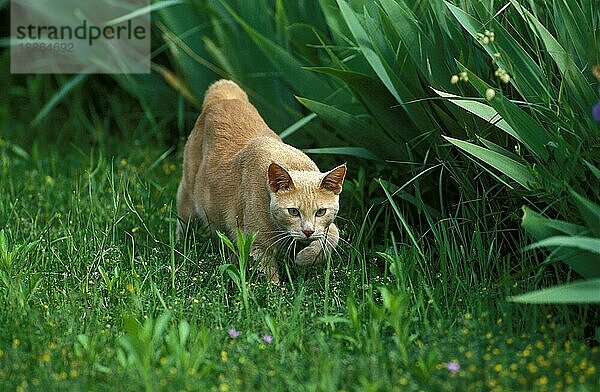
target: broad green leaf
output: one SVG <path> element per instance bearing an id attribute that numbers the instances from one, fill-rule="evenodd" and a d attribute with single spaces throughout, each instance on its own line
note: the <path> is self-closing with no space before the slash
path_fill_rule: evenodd
<path id="1" fill-rule="evenodd" d="M 234 75 L 234 68 L 224 52 L 208 37 L 203 37 L 204 45 L 207 51 L 212 57 L 219 67 L 225 71 L 226 75 L 230 77 Z"/>
<path id="2" fill-rule="evenodd" d="M 315 67 L 313 68 L 307 68 L 312 71 L 334 76 L 345 83 L 350 87 L 357 97 L 372 115 L 373 119 L 378 122 L 390 137 L 401 140 L 405 142 L 412 140 L 423 133 L 415 128 L 410 118 L 403 108 L 397 106 L 397 102 L 380 80 L 376 80 L 367 75 L 356 72 L 343 70 L 327 67 Z"/>
<path id="3" fill-rule="evenodd" d="M 156 320 L 154 324 L 153 332 L 152 337 L 153 341 L 158 343 L 158 342 L 161 338 L 171 318 L 171 314 L 167 310 L 167 312 L 161 314 Z"/>
<path id="4" fill-rule="evenodd" d="M 318 78 L 313 74 L 303 69 L 302 65 L 291 53 L 264 36 L 252 27 L 252 25 L 245 21 L 228 5 L 224 2 L 222 2 L 223 7 L 230 13 L 268 58 L 277 68 L 281 73 L 282 77 L 292 86 L 296 92 L 306 96 L 316 96 L 323 99 L 331 93 L 331 88 L 322 80 Z"/>
<path id="5" fill-rule="evenodd" d="M 597 204 L 580 195 L 576 191 L 571 190 L 571 194 L 582 217 L 586 223 L 591 232 L 600 238 L 600 206 Z"/>
<path id="6" fill-rule="evenodd" d="M 596 238 L 580 236 L 556 236 L 547 238 L 527 246 L 526 249 L 532 249 L 546 247 L 559 247 L 576 248 L 588 251 L 592 253 L 600 254 L 600 239 Z M 600 275 L 600 257 L 596 257 L 596 266 L 598 270 L 597 275 Z M 590 257 L 590 261 L 592 262 L 595 260 Z"/>
<path id="7" fill-rule="evenodd" d="M 395 147 L 396 144 L 391 140 L 379 129 L 366 123 L 352 115 L 334 107 L 312 100 L 298 97 L 299 102 L 319 116 L 324 121 L 330 124 L 348 140 L 352 141 L 353 144 L 364 147 L 380 158 L 393 159 L 397 151 Z"/>
<path id="8" fill-rule="evenodd" d="M 440 96 L 448 99 L 448 101 L 460 107 L 482 119 L 498 127 L 519 141 L 523 142 L 518 134 L 498 113 L 493 107 L 471 99 L 466 99 L 456 95 L 437 90 L 431 87 L 434 92 Z"/>
<path id="9" fill-rule="evenodd" d="M 396 61 L 394 52 L 395 48 L 390 48 L 386 38 L 382 36 L 381 27 L 374 24 L 374 20 L 365 13 L 362 18 L 366 20 L 367 28 L 363 27 L 357 15 L 344 0 L 337 0 L 341 12 L 361 52 L 377 76 L 400 105 L 417 128 L 428 130 L 437 126 L 431 120 L 430 114 L 431 110 L 420 102 L 406 103 L 423 97 L 423 91 L 418 91 L 420 84 L 416 83 L 417 76 L 407 79 L 407 75 L 415 70 L 408 66 L 401 75 L 400 71 L 386 60 L 390 57 Z"/>
<path id="10" fill-rule="evenodd" d="M 539 123 L 514 103 L 501 94 L 497 92 L 495 96 L 489 103 L 512 128 L 519 136 L 522 141 L 529 149 L 543 160 L 547 160 L 550 157 L 546 147 L 551 144 L 559 146 L 548 131 Z M 487 90 L 491 88 L 489 85 L 460 63 L 456 62 L 460 69 L 468 74 L 469 81 L 483 98 Z"/>
<path id="11" fill-rule="evenodd" d="M 336 0 L 341 12 L 341 13 L 348 27 L 352 33 L 361 51 L 375 72 L 383 83 L 398 102 L 402 103 L 403 101 L 395 87 L 386 69 L 379 56 L 375 51 L 366 32 L 357 17 L 355 13 L 344 0 Z"/>
<path id="12" fill-rule="evenodd" d="M 583 163 L 587 166 L 590 171 L 594 176 L 597 180 L 600 180 L 600 169 L 599 169 L 588 161 L 584 159 L 583 158 Z"/>
<path id="13" fill-rule="evenodd" d="M 482 33 L 486 30 L 493 30 L 496 36 L 495 43 L 481 44 L 482 49 L 484 49 L 492 59 L 495 53 L 500 53 L 501 57 L 496 60 L 499 66 L 507 70 L 510 74 L 511 78 L 511 82 L 528 102 L 533 102 L 543 104 L 547 104 L 554 95 L 549 87 L 551 84 L 544 78 L 544 74 L 538 65 L 530 56 L 506 30 L 495 19 L 491 19 L 485 26 L 479 21 L 461 9 L 453 5 L 447 1 L 444 1 L 450 11 L 464 28 L 474 39 L 478 41 L 477 34 Z"/>
<path id="14" fill-rule="evenodd" d="M 583 227 L 566 222 L 557 220 L 552 220 L 544 217 L 527 207 L 523 207 L 524 214 L 521 225 L 538 243 L 549 238 L 576 237 L 586 237 L 587 230 Z M 571 267 L 580 275 L 586 277 L 593 277 L 600 276 L 600 269 L 598 266 L 598 255 L 582 248 L 586 246 L 593 246 L 593 242 L 587 241 L 575 247 L 562 247 L 553 240 L 549 243 L 542 243 L 542 246 L 546 246 L 552 253 L 553 258 L 560 260 Z"/>
<path id="15" fill-rule="evenodd" d="M 501 154 L 468 142 L 444 136 L 444 138 L 457 147 L 503 173 L 518 183 L 526 189 L 531 189 L 530 186 L 535 181 L 533 177 L 526 166 Z"/>
<path id="16" fill-rule="evenodd" d="M 222 243 L 234 253 L 236 253 L 236 248 L 231 240 L 227 235 L 219 231 L 216 231 L 216 233 Z"/>
<path id="17" fill-rule="evenodd" d="M 493 151 L 497 152 L 507 157 L 508 158 L 521 163 L 525 164 L 527 163 L 524 159 L 508 150 L 492 142 L 481 137 L 478 137 L 478 140 L 486 147 L 490 150 Z"/>
<path id="18" fill-rule="evenodd" d="M 177 64 L 177 73 L 184 78 L 186 83 L 193 91 L 195 96 L 201 97 L 206 87 L 219 75 L 206 59 L 208 58 L 208 52 L 199 36 L 212 27 L 207 13 L 202 11 L 195 5 L 189 2 L 183 2 L 157 11 L 155 16 L 160 19 L 161 23 L 156 26 L 161 30 L 164 42 L 168 44 L 173 62 Z"/>
<path id="19" fill-rule="evenodd" d="M 529 208 L 525 206 L 523 208 L 522 227 L 537 240 L 540 240 L 548 237 L 560 235 L 580 235 L 585 233 L 586 229 L 582 226 L 559 220 L 550 219 L 543 216 Z"/>
<path id="20" fill-rule="evenodd" d="M 552 287 L 516 296 L 510 297 L 509 300 L 514 302 L 535 304 L 556 303 L 567 304 L 590 303 L 600 303 L 600 279 L 591 279 Z"/>
<path id="21" fill-rule="evenodd" d="M 527 10 L 516 0 L 511 0 L 511 2 L 523 18 L 527 20 L 535 26 L 534 33 L 536 33 L 544 44 L 546 51 L 554 60 L 561 74 L 569 84 L 571 88 L 575 90 L 582 100 L 590 104 L 594 101 L 595 97 L 594 91 L 578 69 L 571 54 L 567 53 L 556 39 L 536 17 Z"/>
<path id="22" fill-rule="evenodd" d="M 312 113 L 308 115 L 303 117 L 288 127 L 279 134 L 280 139 L 284 139 L 290 136 L 300 129 L 305 125 L 318 116 L 314 113 Z"/>
<path id="23" fill-rule="evenodd" d="M 451 72 L 450 68 L 430 35 L 423 31 L 416 16 L 407 5 L 405 1 L 380 0 L 379 3 L 388 16 L 400 38 L 414 64 L 415 69 L 431 83 L 435 82 L 437 86 L 447 86 L 449 82 L 448 76 Z"/>
<path id="24" fill-rule="evenodd" d="M 337 5 L 336 0 L 319 0 L 320 7 L 327 22 L 328 27 L 331 31 L 334 41 L 338 45 L 346 45 L 349 43 L 351 34 L 344 20 L 342 15 L 340 15 L 339 8 Z"/>
<path id="25" fill-rule="evenodd" d="M 563 42 L 567 42 L 574 47 L 579 57 L 589 64 L 596 64 L 600 62 L 599 55 L 600 51 L 598 39 L 597 30 L 593 25 L 597 24 L 597 16 L 595 24 L 593 18 L 598 12 L 597 4 L 588 4 L 587 17 L 579 3 L 568 0 L 556 0 L 552 2 L 555 8 L 554 11 L 558 22 L 556 28 L 566 30 L 563 36 Z"/>

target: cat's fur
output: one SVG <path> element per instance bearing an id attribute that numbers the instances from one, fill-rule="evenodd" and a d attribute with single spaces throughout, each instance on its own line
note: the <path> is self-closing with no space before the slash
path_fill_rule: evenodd
<path id="1" fill-rule="evenodd" d="M 223 231 L 235 240 L 238 228 L 247 233 L 257 233 L 251 254 L 256 259 L 261 260 L 260 269 L 273 281 L 278 281 L 276 256 L 297 246 L 306 246 L 295 255 L 295 262 L 300 265 L 308 265 L 318 261 L 337 246 L 339 235 L 337 227 L 333 223 L 339 208 L 338 201 L 347 167 L 343 164 L 326 173 L 321 173 L 314 162 L 298 149 L 284 143 L 266 124 L 241 88 L 232 81 L 220 80 L 209 87 L 206 93 L 202 111 L 187 141 L 184 154 L 183 175 L 177 194 L 177 205 L 180 222 L 186 223 L 192 218 L 199 218 L 213 229 Z M 180 223 L 177 230 L 180 236 L 183 227 Z"/>

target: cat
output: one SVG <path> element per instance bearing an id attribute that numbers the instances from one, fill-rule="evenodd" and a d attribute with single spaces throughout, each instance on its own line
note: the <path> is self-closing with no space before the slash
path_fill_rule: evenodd
<path id="1" fill-rule="evenodd" d="M 177 208 L 179 219 L 177 230 L 178 238 L 183 231 L 183 224 L 193 218 L 198 218 L 213 229 L 226 233 L 234 241 L 239 228 L 243 233 L 257 233 L 250 254 L 255 260 L 259 260 L 259 270 L 273 282 L 278 283 L 277 256 L 294 249 L 298 245 L 304 247 L 295 255 L 294 262 L 299 265 L 310 265 L 322 260 L 337 247 L 340 232 L 334 223 L 339 207 L 339 198 L 347 168 L 344 164 L 322 174 L 315 163 L 303 152 L 283 142 L 277 134 L 269 128 L 254 106 L 249 101 L 247 95 L 235 82 L 223 79 L 212 84 L 206 92 L 201 113 L 186 142 L 183 161 L 183 173 L 177 194 Z"/>

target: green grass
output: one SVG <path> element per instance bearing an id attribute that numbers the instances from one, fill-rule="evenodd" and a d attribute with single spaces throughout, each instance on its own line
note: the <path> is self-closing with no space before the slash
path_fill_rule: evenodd
<path id="1" fill-rule="evenodd" d="M 5 138 L 0 151 L 2 182 L 0 217 L 6 238 L 6 250 L 12 253 L 0 270 L 0 390 L 113 390 L 117 388 L 128 390 L 408 390 L 505 389 L 551 390 L 587 384 L 587 391 L 598 387 L 599 350 L 583 340 L 586 314 L 559 307 L 535 307 L 506 303 L 506 295 L 531 290 L 536 280 L 511 276 L 511 270 L 477 273 L 478 263 L 501 264 L 501 256 L 475 239 L 483 233 L 462 233 L 459 217 L 440 227 L 438 249 L 428 249 L 422 238 L 415 238 L 423 256 L 404 238 L 386 240 L 372 247 L 373 238 L 359 237 L 358 231 L 369 232 L 360 220 L 339 219 L 344 237 L 353 239 L 327 264 L 311 268 L 282 267 L 293 278 L 277 287 L 257 277 L 251 268 L 248 275 L 249 307 L 245 311 L 241 293 L 222 267 L 231 257 L 207 230 L 195 226 L 186 241 L 174 245 L 174 197 L 180 173 L 181 153 L 163 157 L 164 150 L 150 144 L 139 146 L 131 139 L 123 139 L 120 147 L 83 150 L 51 146 L 37 158 L 23 158 L 11 151 Z M 355 176 L 342 201 L 341 219 L 352 217 L 358 188 L 363 186 Z M 457 236 L 467 235 L 471 248 L 452 249 Z M 374 204 L 382 210 L 379 221 L 393 220 L 393 212 L 380 203 Z M 462 367 L 455 375 L 445 367 L 452 360 Z M 232 327 L 242 334 L 234 339 L 227 334 Z M 270 345 L 262 340 L 263 334 L 274 337 Z"/>

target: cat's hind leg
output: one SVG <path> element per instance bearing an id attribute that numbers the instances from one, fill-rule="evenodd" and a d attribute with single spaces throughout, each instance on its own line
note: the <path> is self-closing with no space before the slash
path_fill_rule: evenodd
<path id="1" fill-rule="evenodd" d="M 331 224 L 328 229 L 325 238 L 313 241 L 313 242 L 298 253 L 295 258 L 295 263 L 302 266 L 309 265 L 322 261 L 336 248 L 339 241 L 339 231 L 335 224 Z"/>
<path id="2" fill-rule="evenodd" d="M 190 220 L 195 217 L 195 210 L 193 200 L 191 195 L 184 183 L 184 179 L 182 179 L 179 185 L 177 193 L 177 216 L 178 214 L 176 233 L 176 239 L 178 242 L 180 238 Z"/>

